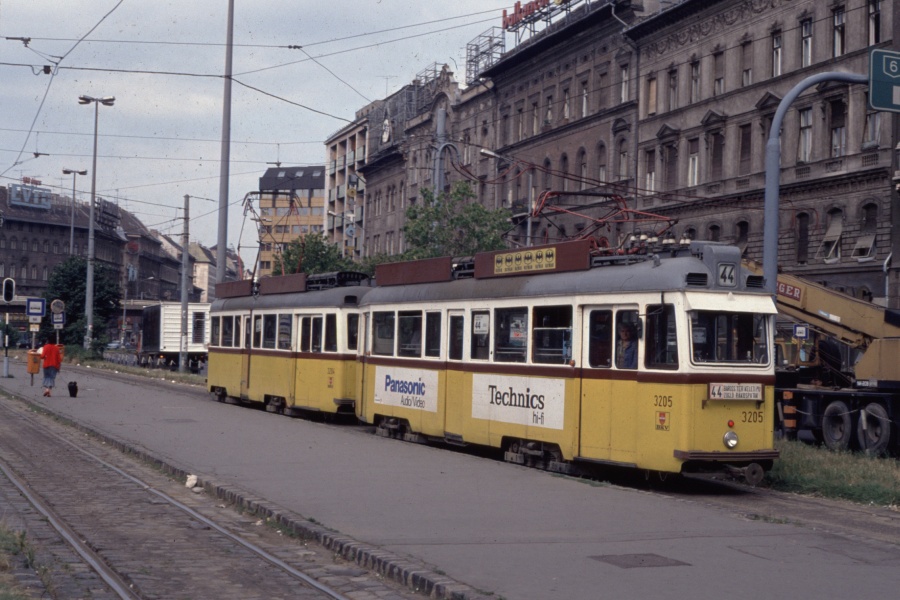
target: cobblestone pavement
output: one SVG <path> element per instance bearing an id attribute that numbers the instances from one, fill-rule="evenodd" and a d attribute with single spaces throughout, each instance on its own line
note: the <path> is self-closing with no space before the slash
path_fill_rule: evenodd
<path id="1" fill-rule="evenodd" d="M 292 566 L 353 600 L 397 600 L 421 597 L 416 592 L 347 562 L 321 546 L 285 534 L 284 530 L 255 516 L 234 510 L 199 487 L 191 489 L 166 474 L 72 427 L 31 411 L 18 401 L 1 398 L 0 403 L 0 460 L 49 504 L 106 563 L 112 565 L 142 598 L 216 598 L 220 600 L 262 598 L 322 598 L 321 592 L 308 588 L 207 526 L 101 464 L 91 460 L 57 436 L 100 457 L 104 462 L 121 469 Z M 0 520 L 10 530 L 26 532 L 28 552 L 14 557 L 13 572 L 21 587 L 33 598 L 89 598 L 95 600 L 118 598 L 8 479 L 0 473 Z"/>

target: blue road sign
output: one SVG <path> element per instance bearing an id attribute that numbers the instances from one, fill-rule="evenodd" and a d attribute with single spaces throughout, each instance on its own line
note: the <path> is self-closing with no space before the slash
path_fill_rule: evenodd
<path id="1" fill-rule="evenodd" d="M 900 52 L 878 49 L 872 49 L 870 53 L 869 78 L 869 103 L 872 109 L 893 112 L 900 112 Z"/>
<path id="2" fill-rule="evenodd" d="M 46 309 L 46 300 L 42 298 L 26 298 L 26 314 L 30 317 L 44 317 Z"/>

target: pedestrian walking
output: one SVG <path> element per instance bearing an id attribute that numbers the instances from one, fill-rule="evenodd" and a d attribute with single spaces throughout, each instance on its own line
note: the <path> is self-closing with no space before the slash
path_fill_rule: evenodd
<path id="1" fill-rule="evenodd" d="M 43 383 L 43 396 L 50 397 L 52 388 L 55 386 L 55 379 L 61 367 L 62 358 L 59 346 L 48 340 L 41 348 L 38 353 L 42 356 L 42 363 L 44 376 Z"/>

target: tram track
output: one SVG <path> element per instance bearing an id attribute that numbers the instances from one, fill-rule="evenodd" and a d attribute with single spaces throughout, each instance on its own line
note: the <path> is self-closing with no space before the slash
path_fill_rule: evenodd
<path id="1" fill-rule="evenodd" d="M 188 490 L 185 486 L 128 458 L 101 442 L 13 402 L 2 400 L 0 406 L 0 500 L 3 520 L 25 530 L 35 557 L 31 568 L 40 572 L 43 597 L 60 598 L 126 599 L 215 597 L 220 600 L 258 598 L 349 599 L 339 587 L 352 588 L 348 580 L 364 578 L 365 572 L 345 564 L 328 564 L 335 559 L 325 550 L 294 540 Z M 417 596 L 372 577 L 365 589 L 369 591 L 381 584 L 397 598 Z M 322 578 L 339 585 L 323 584 Z"/>

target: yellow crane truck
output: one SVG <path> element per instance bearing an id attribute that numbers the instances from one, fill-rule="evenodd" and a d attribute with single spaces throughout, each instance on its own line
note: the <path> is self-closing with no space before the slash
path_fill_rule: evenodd
<path id="1" fill-rule="evenodd" d="M 900 454 L 900 311 L 887 309 L 792 275 L 779 273 L 777 283 L 776 302 L 780 313 L 798 322 L 802 331 L 806 325 L 816 342 L 786 336 L 778 342 L 780 367 L 776 372 L 776 403 L 780 428 L 788 438 L 804 430 L 833 450 L 858 449 L 877 455 L 889 453 Z M 849 373 L 840 374 L 840 350 L 836 341 L 851 349 L 842 353 L 850 358 Z M 820 367 L 813 377 L 800 378 L 804 365 Z"/>

